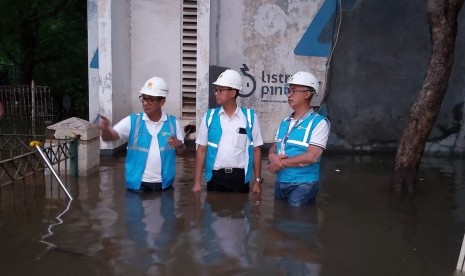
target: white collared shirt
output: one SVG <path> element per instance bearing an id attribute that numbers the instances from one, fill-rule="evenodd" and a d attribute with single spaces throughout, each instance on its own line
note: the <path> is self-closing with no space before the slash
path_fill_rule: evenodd
<path id="1" fill-rule="evenodd" d="M 230 119 L 221 106 L 219 113 L 222 133 L 218 146 L 218 150 L 213 169 L 228 168 L 245 168 L 246 161 L 249 155 L 245 153 L 250 142 L 246 134 L 238 134 L 238 128 L 246 128 L 247 120 L 240 107 L 237 107 L 232 117 Z M 208 142 L 208 130 L 206 124 L 206 114 L 205 114 L 200 124 L 196 139 L 196 144 L 206 146 Z M 255 147 L 263 145 L 263 141 L 257 116 L 255 113 L 253 120 L 253 127 L 252 131 L 253 145 Z"/>
<path id="2" fill-rule="evenodd" d="M 162 116 L 158 122 L 151 121 L 146 113 L 143 113 L 142 119 L 146 124 L 148 131 L 152 137 L 152 139 L 150 147 L 146 164 L 145 170 L 142 177 L 142 182 L 161 182 L 161 160 L 159 146 L 157 136 L 163 124 L 167 119 L 167 114 L 164 112 L 162 112 Z M 119 134 L 120 139 L 127 141 L 130 133 L 131 127 L 131 123 L 130 116 L 126 116 L 112 128 Z M 184 143 L 184 131 L 180 127 L 178 120 L 176 120 L 176 128 L 177 138 Z"/>

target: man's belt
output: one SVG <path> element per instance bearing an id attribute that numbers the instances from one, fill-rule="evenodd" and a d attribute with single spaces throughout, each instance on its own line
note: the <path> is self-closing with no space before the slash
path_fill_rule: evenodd
<path id="1" fill-rule="evenodd" d="M 222 168 L 220 169 L 212 171 L 214 172 L 218 173 L 233 174 L 242 173 L 242 174 L 244 173 L 244 169 L 242 168 Z"/>

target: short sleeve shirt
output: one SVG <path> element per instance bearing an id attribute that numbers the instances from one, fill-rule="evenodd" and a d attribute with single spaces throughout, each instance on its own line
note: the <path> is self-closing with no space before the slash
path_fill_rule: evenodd
<path id="1" fill-rule="evenodd" d="M 247 124 L 247 119 L 239 107 L 237 107 L 232 117 L 229 117 L 221 106 L 219 113 L 222 133 L 218 146 L 218 150 L 213 169 L 228 168 L 245 168 L 246 160 L 246 151 L 250 142 L 246 134 L 237 133 L 239 128 L 245 128 Z M 206 113 L 202 119 L 196 139 L 196 144 L 206 146 L 208 142 L 208 130 L 206 124 Z M 253 120 L 254 120 L 252 130 L 253 146 L 256 147 L 263 145 L 263 141 L 257 116 L 255 113 Z"/>
<path id="2" fill-rule="evenodd" d="M 163 124 L 167 119 L 167 114 L 164 112 L 162 112 L 162 116 L 158 122 L 151 121 L 145 112 L 143 114 L 142 119 L 146 124 L 148 131 L 152 137 L 152 139 L 150 147 L 146 164 L 146 168 L 143 175 L 142 180 L 144 182 L 161 182 L 161 160 L 158 141 L 157 136 Z M 127 140 L 129 136 L 131 128 L 131 123 L 130 116 L 127 116 L 115 125 L 113 128 L 119 135 L 120 139 Z M 177 139 L 184 143 L 184 131 L 180 127 L 178 120 L 176 120 L 176 127 Z"/>
<path id="3" fill-rule="evenodd" d="M 325 120 L 321 120 L 316 127 L 312 131 L 309 143 L 310 145 L 314 145 L 322 148 L 325 149 L 326 147 L 330 129 L 329 123 Z M 288 131 L 290 131 L 295 124 L 298 120 L 293 118 L 291 118 Z M 275 136 L 274 142 L 276 143 L 277 141 L 277 137 L 279 130 L 280 129 L 278 129 Z"/>

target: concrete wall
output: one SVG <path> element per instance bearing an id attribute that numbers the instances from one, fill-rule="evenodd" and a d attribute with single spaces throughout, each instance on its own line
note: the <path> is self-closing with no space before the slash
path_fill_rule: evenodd
<path id="1" fill-rule="evenodd" d="M 266 143 L 272 142 L 280 120 L 292 112 L 287 103 L 287 91 L 284 85 L 288 78 L 294 73 L 301 70 L 313 72 L 321 82 L 321 94 L 314 98 L 313 105 L 319 105 L 324 94 L 325 86 L 327 52 L 319 56 L 298 55 L 294 52 L 324 1 L 284 1 L 266 0 L 248 1 L 224 0 L 222 1 L 200 1 L 205 5 L 211 5 L 210 13 L 203 16 L 210 16 L 209 48 L 209 65 L 234 69 L 242 73 L 244 88 L 238 101 L 240 105 L 256 109 L 258 113 L 263 137 Z M 198 123 L 200 117 L 205 111 L 208 101 L 208 92 L 205 87 L 198 91 Z M 306 46 L 312 47 L 311 43 L 305 42 Z M 209 84 L 215 80 L 210 77 Z"/>
<path id="2" fill-rule="evenodd" d="M 425 0 L 401 1 L 359 0 L 343 6 L 342 24 L 331 70 L 332 76 L 327 105 L 332 124 L 331 148 L 350 150 L 384 150 L 395 149 L 407 120 L 409 110 L 416 98 L 423 83 L 431 51 L 431 47 Z M 463 125 L 463 106 L 465 87 L 465 58 L 463 49 L 465 33 L 465 16 L 463 10 L 460 15 L 460 22 L 453 69 L 446 95 L 427 147 L 427 152 L 448 152 L 457 150 L 459 133 Z"/>
<path id="3" fill-rule="evenodd" d="M 128 1 L 94 0 L 88 0 L 88 15 L 89 51 L 92 55 L 89 64 L 89 117 L 92 122 L 97 114 L 102 114 L 113 121 L 117 121 L 124 117 L 129 112 L 127 96 L 128 96 L 129 70 L 127 66 L 129 59 L 129 47 L 128 32 L 129 26 Z M 111 150 L 123 144 L 117 140 L 116 142 L 102 142 L 101 148 Z M 119 20 L 112 20 L 114 15 Z"/>
<path id="4" fill-rule="evenodd" d="M 182 8 L 180 0 L 159 0 L 155 1 L 131 1 L 131 27 L 130 31 L 131 51 L 131 74 L 132 102 L 131 107 L 133 111 L 142 111 L 142 106 L 138 98 L 140 89 L 146 80 L 154 76 L 158 76 L 163 78 L 168 82 L 169 88 L 169 95 L 163 108 L 166 112 L 179 117 L 181 113 L 181 35 L 181 24 Z"/>
<path id="5" fill-rule="evenodd" d="M 99 106 L 100 104 L 98 99 L 99 83 L 98 58 L 98 42 L 99 44 L 98 35 L 98 5 L 97 0 L 87 0 L 87 16 L 88 20 L 87 24 L 88 30 L 88 58 L 89 94 L 89 117 L 91 121 L 95 118 L 99 110 Z"/>
<path id="6" fill-rule="evenodd" d="M 161 0 L 155 2 L 137 1 L 88 0 L 89 92 L 89 117 L 92 122 L 98 113 L 105 115 L 115 123 L 132 112 L 142 112 L 142 106 L 138 98 L 140 89 L 146 80 L 153 76 L 163 77 L 168 83 L 170 90 L 170 94 L 164 107 L 164 111 L 179 117 L 181 108 L 181 84 L 180 80 L 181 64 L 180 36 L 181 24 L 181 1 Z M 108 142 L 102 142 L 100 147 L 104 150 L 112 150 L 123 145 L 122 141 Z"/>
<path id="7" fill-rule="evenodd" d="M 120 1 L 111 1 L 112 25 L 112 35 L 111 39 L 112 53 L 112 103 L 113 121 L 119 121 L 131 112 L 131 101 L 132 97 L 131 88 L 131 47 L 132 43 L 131 39 L 127 39 L 130 37 L 130 23 L 131 25 L 130 0 Z"/>
<path id="8" fill-rule="evenodd" d="M 333 125 L 328 148 L 342 150 L 393 150 L 397 145 L 410 108 L 422 85 L 431 49 L 425 2 L 421 0 L 402 1 L 366 0 L 342 0 L 342 21 L 339 29 L 335 21 L 337 0 L 298 1 L 294 0 L 224 0 L 218 1 L 198 0 L 197 107 L 197 125 L 208 106 L 212 79 L 209 75 L 210 67 L 228 67 L 239 71 L 245 76 L 239 104 L 257 109 L 265 142 L 272 142 L 279 120 L 292 112 L 287 103 L 285 83 L 288 77 L 299 70 L 311 70 L 321 81 L 321 94 L 311 103 L 318 107 L 327 91 L 326 109 Z M 88 0 L 89 10 L 89 55 L 95 56 L 95 45 L 98 44 L 99 56 L 97 69 L 90 69 L 89 114 L 92 119 L 99 109 L 116 121 L 131 112 L 142 110 L 137 98 L 139 89 L 147 78 L 156 75 L 166 78 L 170 87 L 170 95 L 164 109 L 179 117 L 181 106 L 181 16 L 182 0 L 135 1 Z M 463 51 L 465 26 L 465 12 L 461 11 L 455 61 L 446 97 L 426 151 L 448 153 L 465 149 L 464 104 L 464 74 L 465 59 Z M 333 34 L 339 34 L 333 56 L 331 50 Z M 115 148 L 118 144 L 102 144 L 102 148 Z M 96 74 L 98 70 L 98 92 L 95 87 Z M 98 10 L 98 21 L 94 18 Z"/>
<path id="9" fill-rule="evenodd" d="M 209 74 L 211 50 L 210 28 L 212 13 L 216 14 L 215 6 L 211 5 L 209 0 L 198 0 L 197 37 L 197 63 L 196 104 L 196 120 L 197 128 L 203 115 L 208 107 L 209 88 L 210 80 Z"/>

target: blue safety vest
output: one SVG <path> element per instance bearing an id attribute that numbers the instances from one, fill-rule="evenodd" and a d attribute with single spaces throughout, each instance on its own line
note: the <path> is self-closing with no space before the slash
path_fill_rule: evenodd
<path id="1" fill-rule="evenodd" d="M 278 154 L 284 142 L 284 147 L 285 155 L 292 157 L 305 153 L 307 151 L 312 132 L 321 120 L 325 120 L 325 118 L 314 112 L 301 121 L 296 123 L 297 125 L 292 128 L 286 138 L 286 133 L 288 132 L 290 123 L 290 117 L 285 118 L 281 123 L 278 131 L 276 144 L 276 153 Z M 318 181 L 320 177 L 320 163 L 321 157 L 315 163 L 298 167 L 289 167 L 282 169 L 277 172 L 277 181 L 285 183 L 305 183 Z"/>
<path id="2" fill-rule="evenodd" d="M 130 115 L 131 123 L 131 129 L 128 142 L 127 153 L 125 167 L 125 176 L 127 188 L 136 190 L 140 189 L 143 174 L 145 170 L 152 137 L 148 131 L 144 120 L 142 120 L 143 113 L 134 113 Z M 169 146 L 168 139 L 172 136 L 176 136 L 176 121 L 175 117 L 171 115 L 167 115 L 167 119 L 163 124 L 157 136 L 160 151 L 161 165 L 162 187 L 164 189 L 168 188 L 174 182 L 175 176 L 175 164 L 176 156 L 175 149 Z"/>
<path id="3" fill-rule="evenodd" d="M 208 131 L 208 142 L 206 151 L 205 178 L 207 182 L 211 180 L 212 176 L 213 167 L 216 157 L 218 150 L 218 146 L 222 133 L 219 113 L 220 109 L 219 107 L 214 109 L 209 109 L 206 114 L 206 123 Z M 246 163 L 245 170 L 245 180 L 244 184 L 249 182 L 252 177 L 253 169 L 253 140 L 252 133 L 255 110 L 244 108 L 242 106 L 241 110 L 244 114 L 247 120 L 246 129 L 246 133 L 250 142 L 248 149 L 248 159 Z"/>

